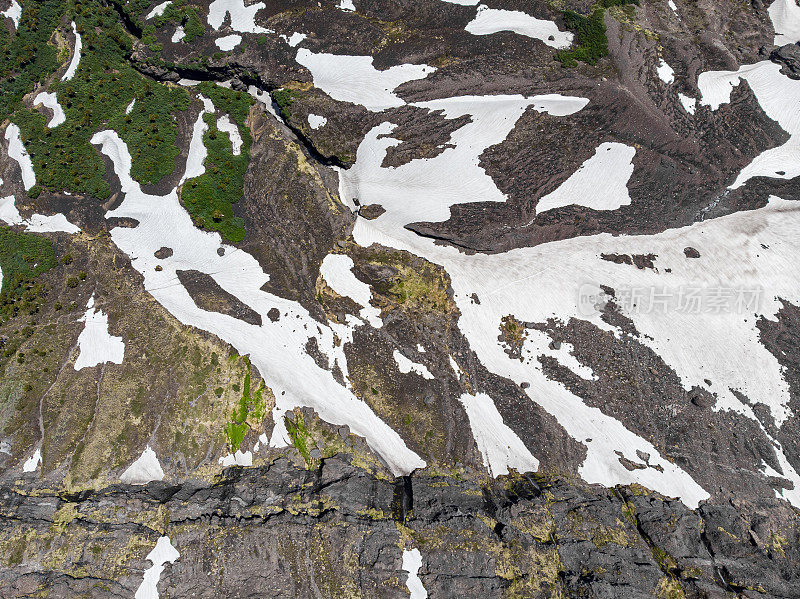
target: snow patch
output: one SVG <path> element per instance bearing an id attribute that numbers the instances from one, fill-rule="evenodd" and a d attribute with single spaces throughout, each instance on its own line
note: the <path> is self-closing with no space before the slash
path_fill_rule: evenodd
<path id="1" fill-rule="evenodd" d="M 356 56 L 314 53 L 303 47 L 297 52 L 297 62 L 311 71 L 314 85 L 334 99 L 361 105 L 374 112 L 404 105 L 404 101 L 393 93 L 396 88 L 406 82 L 425 78 L 437 69 L 428 65 L 403 64 L 394 66 L 381 72 L 373 67 L 373 56 Z"/>
<path id="2" fill-rule="evenodd" d="M 72 28 L 75 38 L 75 43 L 71 61 L 65 73 L 62 78 L 62 81 L 67 81 L 73 78 L 80 62 L 82 46 L 82 40 L 80 35 L 77 30 L 74 20 L 72 23 Z"/>
<path id="3" fill-rule="evenodd" d="M 795 0 L 776 0 L 768 7 L 768 13 L 773 24 L 775 32 L 774 44 L 780 46 L 795 43 L 800 41 L 800 9 Z"/>
<path id="4" fill-rule="evenodd" d="M 487 35 L 502 31 L 511 31 L 531 38 L 538 39 L 549 46 L 560 49 L 569 47 L 573 40 L 573 33 L 566 31 L 561 32 L 553 21 L 538 19 L 523 12 L 519 11 L 496 9 L 491 9 L 482 5 L 479 8 L 475 18 L 465 26 L 466 31 L 474 35 Z"/>
<path id="5" fill-rule="evenodd" d="M 13 20 L 15 30 L 19 27 L 19 24 L 22 12 L 22 8 L 17 0 L 12 0 L 9 8 L 4 11 L 0 12 L 4 16 Z"/>
<path id="6" fill-rule="evenodd" d="M 208 128 L 207 124 L 203 118 L 205 114 L 215 112 L 213 104 L 209 99 L 199 94 L 199 97 L 203 104 L 203 109 L 200 111 L 193 127 L 193 131 L 189 146 L 187 160 L 184 173 L 180 181 L 179 185 L 190 179 L 200 176 L 205 172 L 204 162 L 207 156 L 207 149 L 203 141 L 203 136 Z"/>
<path id="7" fill-rule="evenodd" d="M 131 100 L 131 101 L 127 106 L 125 110 L 125 114 L 127 115 L 131 113 L 134 107 L 136 102 L 136 98 L 135 98 Z"/>
<path id="8" fill-rule="evenodd" d="M 163 15 L 167 7 L 171 4 L 171 0 L 166 1 L 161 3 L 154 7 L 146 17 L 146 19 L 151 19 L 151 18 Z"/>
<path id="9" fill-rule="evenodd" d="M 207 19 L 210 26 L 219 31 L 225 19 L 226 14 L 230 15 L 231 28 L 235 31 L 242 33 L 273 33 L 273 31 L 262 27 L 255 24 L 255 17 L 257 12 L 266 6 L 264 2 L 257 2 L 248 6 L 245 6 L 244 0 L 214 0 L 209 6 L 208 18 Z"/>
<path id="10" fill-rule="evenodd" d="M 171 43 L 177 43 L 183 40 L 185 36 L 185 31 L 183 25 L 178 25 L 171 39 Z"/>
<path id="11" fill-rule="evenodd" d="M 146 557 L 153 565 L 144 572 L 143 580 L 136 592 L 135 599 L 158 599 L 159 595 L 157 587 L 161 575 L 164 569 L 164 564 L 168 562 L 173 563 L 180 557 L 180 553 L 174 548 L 168 536 L 163 536 L 158 539 L 156 545 Z"/>
<path id="12" fill-rule="evenodd" d="M 536 207 L 537 214 L 556 208 L 574 204 L 583 206 L 596 210 L 613 210 L 632 203 L 628 190 L 627 184 L 634 170 L 633 159 L 636 151 L 634 147 L 614 142 L 604 142 L 597 148 L 594 155 L 583 163 L 580 168 L 554 191 L 540 199 Z"/>
<path id="13" fill-rule="evenodd" d="M 295 47 L 307 38 L 307 34 L 303 33 L 294 32 L 290 36 L 282 35 L 281 34 L 281 38 L 291 47 Z"/>
<path id="14" fill-rule="evenodd" d="M 222 37 L 215 40 L 215 44 L 223 51 L 229 51 L 235 48 L 242 40 L 242 36 L 237 34 L 233 34 L 226 36 Z"/>
<path id="15" fill-rule="evenodd" d="M 78 227 L 68 221 L 65 215 L 60 213 L 55 215 L 49 216 L 38 214 L 33 214 L 30 219 L 23 219 L 15 205 L 15 200 L 14 196 L 7 196 L 0 199 L 0 220 L 9 225 L 20 225 L 25 227 L 27 231 L 37 233 L 46 233 L 63 232 L 73 234 L 81 231 Z"/>
<path id="16" fill-rule="evenodd" d="M 233 455 L 229 454 L 219 458 L 218 463 L 223 467 L 227 467 L 236 465 L 248 467 L 252 465 L 252 461 L 253 455 L 251 451 L 243 452 L 241 450 L 237 450 Z"/>
<path id="17" fill-rule="evenodd" d="M 146 484 L 152 481 L 161 481 L 164 477 L 164 473 L 156 454 L 152 448 L 148 445 L 139 458 L 135 461 L 124 471 L 120 477 L 120 481 L 127 484 L 140 485 Z"/>
<path id="18" fill-rule="evenodd" d="M 326 117 L 314 114 L 308 114 L 308 122 L 310 127 L 315 130 L 323 126 L 328 122 Z"/>
<path id="19" fill-rule="evenodd" d="M 237 125 L 231 121 L 227 115 L 223 115 L 218 118 L 217 125 L 218 130 L 228 134 L 232 149 L 232 154 L 236 156 L 240 155 L 242 146 L 242 139 Z"/>
<path id="20" fill-rule="evenodd" d="M 686 111 L 689 115 L 694 115 L 696 111 L 698 100 L 689 96 L 685 95 L 681 93 L 678 93 L 678 97 L 681 104 Z"/>
<path id="21" fill-rule="evenodd" d="M 353 0 L 340 0 L 339 5 L 338 3 L 338 8 L 344 11 L 355 11 L 356 9 Z"/>
<path id="22" fill-rule="evenodd" d="M 432 380 L 434 377 L 427 368 L 426 366 L 416 363 L 412 361 L 402 354 L 399 350 L 395 349 L 393 355 L 400 372 L 406 374 L 410 373 L 412 371 L 426 379 Z"/>
<path id="23" fill-rule="evenodd" d="M 483 458 L 484 465 L 488 468 L 490 474 L 495 477 L 508 474 L 511 467 L 521 473 L 538 470 L 539 463 L 512 429 L 505 424 L 491 397 L 484 393 L 473 395 L 465 393 L 459 398 L 467 414 L 474 439 Z"/>
<path id="24" fill-rule="evenodd" d="M 94 308 L 94 295 L 92 295 L 87 304 L 87 309 L 83 317 L 78 321 L 86 323 L 78 338 L 79 355 L 74 365 L 76 371 L 87 367 L 91 367 L 108 362 L 122 364 L 125 346 L 122 337 L 109 335 L 108 326 L 108 316 L 102 310 Z"/>
<path id="25" fill-rule="evenodd" d="M 672 84 L 674 81 L 674 70 L 662 59 L 660 59 L 659 66 L 656 68 L 659 79 L 666 84 Z"/>
<path id="26" fill-rule="evenodd" d="M 354 264 L 350 257 L 342 254 L 329 254 L 324 258 L 320 268 L 320 274 L 328 285 L 338 294 L 351 299 L 362 307 L 360 314 L 361 318 L 367 321 L 374 328 L 381 328 L 383 323 L 380 317 L 380 309 L 372 306 L 370 302 L 372 295 L 370 287 L 355 277 L 352 271 Z"/>
<path id="27" fill-rule="evenodd" d="M 422 561 L 421 552 L 415 548 L 410 550 L 404 550 L 402 557 L 402 569 L 408 573 L 406 585 L 410 593 L 410 599 L 426 599 L 428 596 L 427 592 L 418 576 Z"/>
<path id="28" fill-rule="evenodd" d="M 17 162 L 20 166 L 23 184 L 26 191 L 36 184 L 36 178 L 31 159 L 24 146 L 21 140 L 19 127 L 15 123 L 11 123 L 6 127 L 5 138 L 8 143 L 8 156 Z"/>
<path id="29" fill-rule="evenodd" d="M 41 451 L 38 447 L 34 453 L 29 459 L 24 462 L 23 467 L 23 472 L 25 473 L 34 472 L 41 463 Z"/>
<path id="30" fill-rule="evenodd" d="M 47 127 L 52 128 L 62 124 L 66 119 L 65 114 L 57 99 L 57 94 L 54 92 L 50 93 L 46 92 L 40 92 L 34 99 L 34 106 L 41 104 L 50 109 L 53 113 L 52 117 L 47 124 Z"/>

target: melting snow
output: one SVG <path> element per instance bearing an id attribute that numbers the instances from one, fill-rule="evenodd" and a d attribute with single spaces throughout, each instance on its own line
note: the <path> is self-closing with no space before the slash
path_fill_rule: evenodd
<path id="1" fill-rule="evenodd" d="M 54 92 L 50 93 L 44 92 L 40 92 L 34 99 L 34 106 L 41 104 L 50 109 L 53 113 L 51 120 L 46 124 L 50 129 L 63 123 L 66 119 L 65 114 L 57 99 L 57 94 Z"/>
<path id="2" fill-rule="evenodd" d="M 774 27 L 775 33 L 774 44 L 780 46 L 793 43 L 800 41 L 800 9 L 795 0 L 775 0 L 769 7 L 768 12 Z"/>
<path id="3" fill-rule="evenodd" d="M 13 20 L 15 30 L 19 27 L 19 24 L 22 12 L 22 8 L 17 0 L 11 0 L 11 4 L 7 10 L 0 12 L 4 16 Z"/>
<path id="4" fill-rule="evenodd" d="M 24 188 L 28 190 L 36 184 L 36 178 L 31 159 L 24 146 L 20 138 L 20 129 L 16 124 L 11 123 L 6 127 L 5 138 L 8 143 L 8 155 L 19 164 L 21 171 Z"/>
<path id="5" fill-rule="evenodd" d="M 354 264 L 352 259 L 348 256 L 340 254 L 329 254 L 324 258 L 320 268 L 320 274 L 326 282 L 337 294 L 350 298 L 362 307 L 360 317 L 369 322 L 372 327 L 379 328 L 383 325 L 380 315 L 380 309 L 372 306 L 370 302 L 372 295 L 369 285 L 357 279 L 352 271 Z"/>
<path id="6" fill-rule="evenodd" d="M 631 203 L 627 185 L 634 168 L 632 161 L 636 151 L 633 147 L 614 142 L 607 142 L 600 145 L 593 156 L 583 163 L 580 168 L 554 191 L 540 199 L 536 207 L 537 214 L 556 208 L 574 204 L 580 205 L 597 210 L 613 210 Z"/>
<path id="7" fill-rule="evenodd" d="M 303 47 L 297 52 L 297 62 L 311 71 L 314 85 L 335 99 L 361 105 L 372 111 L 378 112 L 388 108 L 403 106 L 405 102 L 392 92 L 399 86 L 409 81 L 425 78 L 437 69 L 430 66 L 409 64 L 397 65 L 383 71 L 376 70 L 373 65 L 373 56 L 360 56 L 338 55 L 323 53 L 314 53 Z"/>
<path id="8" fill-rule="evenodd" d="M 80 334 L 78 340 L 79 355 L 74 365 L 75 371 L 87 367 L 91 367 L 108 362 L 119 364 L 123 361 L 125 345 L 121 337 L 109 335 L 108 326 L 108 317 L 102 310 L 94 308 L 94 294 L 89 300 L 85 314 L 79 321 L 85 323 L 84 329 Z"/>
<path id="9" fill-rule="evenodd" d="M 166 1 L 161 3 L 154 7 L 146 17 L 146 19 L 150 19 L 154 17 L 163 15 L 167 7 L 171 4 L 171 0 Z"/>
<path id="10" fill-rule="evenodd" d="M 41 451 L 38 447 L 34 453 L 29 459 L 24 462 L 23 467 L 23 473 L 34 472 L 41 463 Z"/>
<path id="11" fill-rule="evenodd" d="M 168 562 L 173 564 L 181 555 L 172 545 L 168 536 L 163 536 L 158 539 L 156 546 L 146 557 L 153 565 L 144 572 L 143 580 L 136 592 L 135 599 L 158 599 L 159 596 L 157 586 L 164 568 L 164 564 Z"/>
<path id="12" fill-rule="evenodd" d="M 471 429 L 478 448 L 483 458 L 483 462 L 493 477 L 508 474 L 510 467 L 520 472 L 537 471 L 540 462 L 535 458 L 516 434 L 504 422 L 491 397 L 484 393 L 474 395 L 464 394 L 459 398 L 468 416 Z"/>
<path id="13" fill-rule="evenodd" d="M 225 14 L 230 14 L 231 28 L 235 31 L 242 33 L 273 33 L 273 31 L 262 27 L 255 24 L 255 17 L 257 12 L 266 6 L 264 2 L 257 2 L 249 6 L 245 6 L 244 0 L 215 0 L 209 5 L 208 22 L 215 30 L 219 30 L 225 19 Z"/>
<path id="14" fill-rule="evenodd" d="M 217 128 L 221 131 L 228 134 L 231 144 L 233 155 L 241 155 L 242 139 L 237 125 L 232 122 L 227 115 L 223 115 L 217 119 Z"/>
<path id="15" fill-rule="evenodd" d="M 148 445 L 139 458 L 135 461 L 124 471 L 120 477 L 121 482 L 128 484 L 140 485 L 155 481 L 163 480 L 164 473 L 154 450 Z"/>
<path id="16" fill-rule="evenodd" d="M 672 84 L 674 81 L 674 71 L 665 61 L 661 60 L 657 69 L 657 73 L 660 79 L 666 84 Z"/>
<path id="17" fill-rule="evenodd" d="M 487 35 L 502 31 L 511 31 L 532 38 L 540 40 L 549 46 L 556 48 L 566 48 L 571 45 L 574 35 L 570 32 L 561 32 L 553 21 L 538 19 L 523 12 L 517 11 L 488 8 L 482 5 L 479 8 L 475 18 L 465 26 L 466 31 L 475 35 Z"/>
<path id="18" fill-rule="evenodd" d="M 313 129 L 317 129 L 323 126 L 328 122 L 326 117 L 314 114 L 308 114 L 308 120 L 309 126 Z"/>
<path id="19" fill-rule="evenodd" d="M 62 78 L 62 81 L 66 81 L 71 80 L 74 76 L 79 64 L 81 56 L 82 42 L 81 36 L 78 32 L 74 21 L 72 23 L 72 28 L 75 38 L 75 45 L 71 61 L 65 73 Z"/>
<path id="20" fill-rule="evenodd" d="M 419 550 L 415 548 L 410 550 L 404 550 L 402 557 L 402 569 L 408 573 L 406 585 L 410 593 L 410 599 L 426 599 L 428 596 L 427 592 L 418 576 L 421 565 L 422 558 Z"/>
<path id="21" fill-rule="evenodd" d="M 215 44 L 223 51 L 229 51 L 236 47 L 242 40 L 242 36 L 237 34 L 234 34 L 222 37 L 215 40 Z"/>
<path id="22" fill-rule="evenodd" d="M 432 380 L 434 377 L 427 368 L 426 366 L 416 363 L 412 361 L 402 354 L 399 350 L 395 349 L 393 355 L 400 372 L 406 374 L 410 373 L 412 371 L 426 379 Z"/>
<path id="23" fill-rule="evenodd" d="M 204 162 L 207 156 L 207 150 L 203 141 L 203 136 L 208 128 L 207 124 L 203 118 L 205 114 L 214 112 L 214 107 L 212 101 L 199 94 L 199 97 L 203 104 L 203 106 L 193 127 L 193 132 L 189 147 L 186 165 L 184 173 L 179 183 L 183 184 L 186 180 L 200 176 L 205 172 Z"/>

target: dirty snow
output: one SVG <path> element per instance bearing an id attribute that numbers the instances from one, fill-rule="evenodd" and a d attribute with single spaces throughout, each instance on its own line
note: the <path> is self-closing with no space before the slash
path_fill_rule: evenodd
<path id="1" fill-rule="evenodd" d="M 491 475 L 495 477 L 508 474 L 510 468 L 522 472 L 537 471 L 540 462 L 535 458 L 516 434 L 504 422 L 502 417 L 490 396 L 484 393 L 473 395 L 464 393 L 460 398 L 468 417 L 473 436 L 483 459 L 484 464 L 488 469 Z"/>
<path id="2" fill-rule="evenodd" d="M 775 32 L 774 44 L 780 46 L 787 44 L 791 44 L 800 41 L 800 9 L 795 0 L 775 0 L 768 8 L 768 13 L 773 24 Z"/>
<path id="3" fill-rule="evenodd" d="M 466 31 L 475 35 L 486 35 L 504 31 L 511 31 L 521 35 L 540 40 L 549 46 L 560 49 L 569 47 L 572 43 L 573 33 L 566 31 L 560 31 L 554 21 L 538 19 L 523 12 L 519 11 L 496 9 L 490 9 L 481 4 L 474 19 L 466 25 Z"/>
<path id="4" fill-rule="evenodd" d="M 426 366 L 412 361 L 405 356 L 398 349 L 394 349 L 393 356 L 401 373 L 408 374 L 412 371 L 426 379 L 432 380 L 434 377 L 430 372 Z"/>
<path id="5" fill-rule="evenodd" d="M 5 133 L 5 138 L 8 143 L 8 156 L 17 162 L 21 170 L 23 184 L 26 191 L 36 184 L 36 178 L 31 159 L 24 146 L 20 138 L 20 129 L 16 124 L 10 123 L 7 127 Z"/>
<path id="6" fill-rule="evenodd" d="M 594 155 L 583 163 L 580 168 L 554 191 L 540 199 L 536 207 L 537 214 L 556 208 L 574 204 L 580 205 L 596 210 L 613 210 L 631 203 L 631 199 L 628 191 L 627 184 L 634 170 L 633 159 L 636 151 L 634 147 L 614 142 L 601 143 Z"/>
<path id="7" fill-rule="evenodd" d="M 418 576 L 419 569 L 420 569 L 422 560 L 420 551 L 416 548 L 409 550 L 404 550 L 402 557 L 402 569 L 408 573 L 406 585 L 410 593 L 410 599 L 426 599 L 428 596 L 427 592 Z"/>
<path id="8" fill-rule="evenodd" d="M 380 309 L 372 306 L 370 302 L 372 295 L 370 286 L 356 278 L 352 271 L 354 264 L 350 257 L 342 254 L 329 254 L 324 258 L 320 268 L 320 274 L 328 285 L 338 294 L 351 299 L 363 308 L 360 311 L 360 317 L 376 328 L 380 328 L 383 324 L 380 315 Z"/>
<path id="9" fill-rule="evenodd" d="M 378 112 L 389 108 L 403 106 L 405 102 L 393 93 L 396 88 L 406 82 L 424 78 L 437 69 L 427 65 L 402 64 L 380 71 L 374 68 L 372 56 L 356 56 L 314 53 L 305 48 L 300 48 L 297 53 L 296 61 L 311 71 L 314 85 L 335 99 L 361 105 L 372 111 Z"/>
<path id="10" fill-rule="evenodd" d="M 108 316 L 101 310 L 94 307 L 95 302 L 93 294 L 87 304 L 87 309 L 85 313 L 78 321 L 86 323 L 78 338 L 79 355 L 74 365 L 75 371 L 87 367 L 91 367 L 108 362 L 122 364 L 125 346 L 122 337 L 109 335 L 108 326 Z"/>
<path id="11" fill-rule="evenodd" d="M 132 259 L 132 264 L 144 276 L 144 288 L 183 324 L 200 328 L 233 345 L 241 355 L 248 355 L 277 398 L 273 418 L 276 424 L 270 443 L 274 446 L 288 446 L 290 440 L 284 426 L 280 426 L 284 412 L 298 407 L 309 406 L 315 409 L 322 419 L 335 425 L 348 425 L 354 434 L 360 435 L 386 462 L 393 474 L 405 474 L 425 466 L 425 462 L 408 448 L 400 436 L 376 415 L 368 405 L 354 396 L 351 391 L 337 382 L 330 370 L 320 368 L 304 349 L 310 337 L 315 337 L 321 352 L 329 358 L 329 368 L 346 369 L 346 364 L 332 327 L 322 326 L 298 303 L 261 290 L 269 278 L 254 257 L 243 251 L 227 251 L 221 256 L 216 252 L 223 245 L 219 234 L 200 230 L 193 226 L 191 218 L 180 204 L 175 189 L 163 196 L 146 194 L 130 176 L 131 158 L 126 145 L 114 131 L 106 130 L 93 135 L 92 141 L 113 162 L 115 175 L 120 179 L 122 202 L 107 217 L 130 217 L 140 222 L 135 228 L 116 227 L 111 230 L 111 240 Z M 177 282 L 176 270 L 197 270 L 210 275 L 225 290 L 238 298 L 262 316 L 262 326 L 253 325 L 225 314 L 203 310 L 196 305 L 185 288 Z M 173 247 L 173 255 L 162 261 L 154 257 L 154 252 L 164 245 Z M 283 316 L 273 323 L 266 314 L 272 308 L 277 308 Z M 155 271 L 156 263 L 162 267 L 162 271 Z"/>
<path id="12" fill-rule="evenodd" d="M 62 81 L 67 81 L 73 78 L 80 62 L 82 46 L 82 40 L 80 34 L 78 33 L 74 20 L 72 23 L 72 28 L 75 38 L 74 49 L 70 63 L 65 73 L 62 78 Z"/>
<path id="13" fill-rule="evenodd" d="M 52 128 L 62 124 L 66 119 L 64 111 L 59 103 L 55 92 L 40 92 L 34 99 L 34 106 L 41 104 L 50 109 L 54 113 L 47 125 L 47 127 Z"/>
<path id="14" fill-rule="evenodd" d="M 146 484 L 152 481 L 161 481 L 164 477 L 164 473 L 156 454 L 152 448 L 148 445 L 139 458 L 135 461 L 124 471 L 120 477 L 120 481 L 127 484 L 140 485 Z"/>
<path id="15" fill-rule="evenodd" d="M 257 2 L 245 7 L 245 0 L 214 0 L 209 6 L 208 18 L 207 19 L 210 26 L 219 31 L 225 19 L 226 14 L 230 15 L 231 28 L 235 31 L 242 33 L 273 33 L 273 31 L 262 27 L 255 24 L 256 13 L 267 5 L 263 2 Z"/>
<path id="16" fill-rule="evenodd" d="M 167 7 L 171 4 L 171 0 L 166 1 L 161 3 L 154 7 L 146 17 L 146 19 L 151 19 L 151 18 L 163 15 Z"/>
<path id="17" fill-rule="evenodd" d="M 156 545 L 146 557 L 153 565 L 145 570 L 142 582 L 136 592 L 134 599 L 158 599 L 159 595 L 157 587 L 161 575 L 164 569 L 164 564 L 168 562 L 173 563 L 180 557 L 180 553 L 174 548 L 168 536 L 163 536 L 158 539 Z"/>
<path id="18" fill-rule="evenodd" d="M 674 70 L 662 59 L 660 59 L 659 64 L 657 68 L 657 73 L 662 82 L 666 84 L 672 84 L 674 81 Z"/>
<path id="19" fill-rule="evenodd" d="M 237 34 L 234 34 L 222 37 L 215 40 L 215 44 L 223 51 L 229 51 L 235 48 L 242 40 L 242 36 Z"/>
<path id="20" fill-rule="evenodd" d="M 232 149 L 232 154 L 236 156 L 241 155 L 242 141 L 239 130 L 236 124 L 231 121 L 228 115 L 221 115 L 217 121 L 217 129 L 228 134 Z"/>
<path id="21" fill-rule="evenodd" d="M 41 452 L 40 448 L 37 448 L 34 453 L 29 459 L 24 462 L 23 467 L 23 472 L 25 473 L 34 472 L 41 463 Z"/>
<path id="22" fill-rule="evenodd" d="M 324 126 L 328 122 L 326 117 L 314 114 L 308 114 L 308 120 L 309 126 L 313 129 L 317 129 Z"/>

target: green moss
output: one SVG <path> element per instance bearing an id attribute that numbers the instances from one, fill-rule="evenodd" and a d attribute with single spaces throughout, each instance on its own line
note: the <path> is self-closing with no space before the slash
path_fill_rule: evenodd
<path id="1" fill-rule="evenodd" d="M 267 408 L 265 394 L 269 392 L 262 380 L 256 391 L 251 391 L 251 366 L 249 360 L 245 357 L 246 370 L 243 383 L 242 394 L 232 410 L 231 419 L 225 426 L 225 432 L 230 452 L 236 452 L 250 428 L 259 426 L 266 416 Z M 238 385 L 234 385 L 235 386 L 238 392 Z"/>
<path id="2" fill-rule="evenodd" d="M 244 221 L 233 214 L 233 205 L 243 197 L 244 177 L 249 161 L 252 139 L 246 123 L 246 118 L 253 101 L 249 95 L 227 89 L 205 81 L 197 89 L 213 102 L 218 112 L 229 114 L 237 126 L 242 140 L 240 155 L 234 155 L 231 142 L 228 136 L 217 129 L 217 114 L 205 114 L 204 119 L 209 127 L 203 138 L 208 154 L 204 162 L 205 173 L 186 182 L 181 191 L 181 199 L 198 227 L 219 231 L 226 240 L 233 242 L 242 241 L 245 236 Z"/>
<path id="3" fill-rule="evenodd" d="M 297 448 L 307 465 L 310 467 L 312 463 L 309 450 L 309 434 L 302 416 L 296 412 L 294 420 L 285 419 L 285 425 L 288 433 L 293 445 Z"/>

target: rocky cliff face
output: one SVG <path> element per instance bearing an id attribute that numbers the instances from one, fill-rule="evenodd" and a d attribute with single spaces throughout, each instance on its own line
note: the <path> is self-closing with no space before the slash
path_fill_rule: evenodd
<path id="1" fill-rule="evenodd" d="M 0 597 L 800 597 L 800 453 L 797 412 L 800 408 L 798 182 L 800 8 L 792 1 L 730 2 L 449 0 L 305 2 L 90 0 L 25 2 L 2 5 L 0 215 Z"/>

